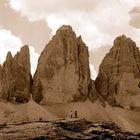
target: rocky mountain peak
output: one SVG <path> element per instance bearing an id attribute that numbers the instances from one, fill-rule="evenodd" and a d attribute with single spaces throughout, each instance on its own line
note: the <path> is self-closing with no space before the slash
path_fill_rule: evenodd
<path id="1" fill-rule="evenodd" d="M 10 51 L 7 53 L 6 60 L 11 60 L 13 58 L 11 53 Z"/>
<path id="2" fill-rule="evenodd" d="M 1 72 L 0 84 L 1 84 L 0 88 L 0 92 L 1 98 L 5 99 L 11 102 L 27 102 L 30 96 L 31 82 L 30 64 L 30 59 L 29 50 L 28 46 L 25 46 L 21 48 L 20 52 L 18 52 L 13 58 L 10 52 L 8 52 L 6 59 L 6 60 L 3 64 Z"/>
<path id="3" fill-rule="evenodd" d="M 45 102 L 59 102 L 59 103 L 75 101 L 84 100 L 86 100 L 88 93 L 90 81 L 90 77 L 89 62 L 88 57 L 89 59 L 88 49 L 86 45 L 82 41 L 81 37 L 76 37 L 76 35 L 73 30 L 71 26 L 65 25 L 64 25 L 57 30 L 56 35 L 54 35 L 51 41 L 47 44 L 40 57 L 38 63 L 37 69 L 33 79 L 33 97 L 35 101 L 40 102 L 41 100 L 45 100 Z"/>
<path id="4" fill-rule="evenodd" d="M 26 66 L 29 71 L 30 69 L 30 58 L 29 47 L 26 45 L 22 47 L 20 51 L 18 59 L 18 63 L 25 66 L 25 68 Z"/>
<path id="5" fill-rule="evenodd" d="M 61 34 L 66 34 L 64 35 L 68 34 L 66 35 L 71 34 L 75 34 L 75 33 L 70 25 L 63 25 L 56 31 L 56 35 Z"/>
<path id="6" fill-rule="evenodd" d="M 53 37 L 52 39 L 57 38 L 55 39 L 59 38 L 59 39 L 64 41 L 68 39 L 76 38 L 76 34 L 75 33 L 70 25 L 62 25 L 56 32 L 56 33 Z"/>
<path id="7" fill-rule="evenodd" d="M 29 53 L 29 49 L 28 45 L 23 45 L 25 46 L 21 47 L 20 52 L 22 58 L 23 56 L 28 58 L 30 56 Z"/>
<path id="8" fill-rule="evenodd" d="M 56 31 L 59 32 L 73 32 L 73 30 L 71 26 L 69 25 L 63 25 Z"/>
<path id="9" fill-rule="evenodd" d="M 137 99 L 140 99 L 140 89 L 138 85 L 140 81 L 140 53 L 139 48 L 135 46 L 137 45 L 131 39 L 126 37 L 127 36 L 122 35 L 122 36 L 117 37 L 114 42 L 113 46 L 110 50 L 110 52 L 106 55 L 101 64 L 99 70 L 99 74 L 96 80 L 96 86 L 101 95 L 111 103 L 109 104 L 115 105 L 115 104 L 123 106 L 140 106 Z M 132 98 L 134 98 L 133 100 L 132 102 Z"/>
<path id="10" fill-rule="evenodd" d="M 116 47 L 114 46 L 119 47 L 132 47 L 132 46 L 136 47 L 136 43 L 130 38 L 129 38 L 124 35 L 120 35 L 122 36 L 118 36 L 114 41 L 114 45 L 112 46 Z"/>

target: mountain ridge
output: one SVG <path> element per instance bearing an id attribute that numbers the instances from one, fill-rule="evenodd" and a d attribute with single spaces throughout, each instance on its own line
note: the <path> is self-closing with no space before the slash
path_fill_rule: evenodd
<path id="1" fill-rule="evenodd" d="M 27 122 L 32 119 L 37 120 L 42 119 L 46 120 L 51 118 L 55 119 L 60 118 L 68 118 L 72 115 L 69 113 L 77 111 L 79 117 L 94 121 L 111 121 L 123 129 L 123 131 L 140 132 L 140 121 L 139 117 L 140 113 L 140 102 L 139 104 L 140 96 L 140 52 L 135 42 L 123 35 L 115 38 L 113 46 L 104 58 L 100 66 L 98 75 L 95 81 L 91 79 L 91 76 L 89 66 L 89 55 L 88 48 L 82 40 L 81 36 L 77 37 L 71 26 L 67 25 L 64 25 L 56 31 L 56 33 L 45 47 L 40 55 L 37 68 L 33 78 L 31 77 L 30 66 L 30 55 L 28 45 L 23 46 L 20 51 L 14 57 L 8 51 L 6 59 L 2 66 L 0 64 L 0 107 L 2 111 L 0 112 L 1 116 L 6 116 L 4 121 L 8 123 L 12 120 L 13 122 L 19 114 L 22 121 L 22 113 L 24 114 L 23 117 Z M 39 114 L 39 110 L 41 110 L 41 115 L 37 115 L 37 111 Z M 31 111 L 33 114 L 28 115 Z"/>

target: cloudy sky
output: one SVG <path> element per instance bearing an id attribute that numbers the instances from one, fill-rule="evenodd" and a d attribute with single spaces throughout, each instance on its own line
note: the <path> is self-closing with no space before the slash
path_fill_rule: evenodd
<path id="1" fill-rule="evenodd" d="M 0 0 L 0 51 L 1 49 L 0 58 L 0 64 L 4 61 L 7 51 L 11 51 L 13 55 L 18 51 L 23 44 L 28 44 L 30 47 L 31 55 L 32 71 L 33 74 L 34 72 L 39 54 L 52 36 L 59 27 L 64 24 L 68 24 L 72 26 L 77 35 L 82 35 L 83 40 L 89 48 L 90 54 L 90 65 L 92 73 L 92 77 L 94 78 L 98 72 L 98 68 L 101 61 L 105 54 L 109 50 L 112 45 L 114 39 L 118 36 L 124 34 L 127 36 L 132 38 L 137 44 L 137 46 L 140 46 L 140 0 Z"/>

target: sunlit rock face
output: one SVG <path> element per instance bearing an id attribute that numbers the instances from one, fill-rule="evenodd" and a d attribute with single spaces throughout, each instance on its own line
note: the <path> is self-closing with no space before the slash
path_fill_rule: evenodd
<path id="1" fill-rule="evenodd" d="M 117 37 L 114 42 L 113 46 L 110 50 L 110 52 L 106 55 L 101 64 L 99 69 L 99 73 L 95 83 L 99 93 L 101 94 L 104 99 L 108 101 L 111 105 L 116 105 L 126 107 L 140 107 L 140 57 L 140 51 L 138 47 L 136 47 L 136 44 L 131 39 L 126 37 L 127 36 L 122 35 L 122 36 Z"/>
<path id="2" fill-rule="evenodd" d="M 47 44 L 40 57 L 38 63 L 37 69 L 33 79 L 33 88 L 32 86 L 33 99 L 37 102 L 43 101 L 48 102 L 62 103 L 74 101 L 85 101 L 88 95 L 88 90 L 90 82 L 89 58 L 88 49 L 87 47 L 82 40 L 81 37 L 76 37 L 76 33 L 72 30 L 71 26 L 64 25 L 58 29 L 56 33 L 53 37 L 51 41 Z"/>
<path id="3" fill-rule="evenodd" d="M 31 79 L 30 64 L 30 57 L 29 50 L 28 46 L 23 46 L 19 52 L 13 57 L 12 56 L 12 55 L 9 51 L 8 53 L 5 61 L 0 69 L 0 85 L 1 83 L 0 90 L 0 94 L 2 99 L 5 99 L 11 102 L 20 102 L 18 103 L 27 102 L 29 99 L 30 95 L 32 78 Z"/>

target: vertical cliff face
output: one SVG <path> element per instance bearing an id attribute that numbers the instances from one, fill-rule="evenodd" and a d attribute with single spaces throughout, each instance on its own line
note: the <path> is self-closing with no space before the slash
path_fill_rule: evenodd
<path id="1" fill-rule="evenodd" d="M 34 100 L 38 102 L 42 101 L 40 100 L 45 100 L 45 102 L 53 102 L 60 103 L 72 101 L 82 101 L 86 99 L 88 94 L 88 89 L 90 82 L 90 77 L 89 62 L 88 57 L 89 59 L 88 49 L 81 39 L 81 37 L 76 37 L 76 36 L 74 32 L 70 26 L 63 25 L 60 29 L 58 29 L 55 36 L 53 36 L 52 40 L 47 44 L 40 57 L 38 63 L 37 69 L 33 79 L 33 86 L 32 91 Z"/>
<path id="2" fill-rule="evenodd" d="M 6 59 L 6 60 L 0 68 L 0 78 L 1 88 L 0 92 L 1 98 L 5 99 L 12 102 L 27 102 L 30 96 L 31 84 L 32 78 L 31 80 L 30 63 L 30 57 L 29 50 L 28 46 L 23 46 L 19 52 L 13 57 L 12 56 L 10 52 L 8 52 Z"/>
<path id="3" fill-rule="evenodd" d="M 95 85 L 95 81 L 94 80 L 90 80 L 89 88 L 88 95 L 88 99 L 92 102 L 93 102 L 99 98 L 99 95 L 96 89 Z"/>
<path id="4" fill-rule="evenodd" d="M 96 87 L 104 99 L 108 101 L 111 105 L 118 105 L 126 107 L 131 107 L 135 106 L 136 107 L 140 107 L 140 83 L 140 53 L 139 48 L 135 46 L 137 45 L 131 39 L 126 37 L 127 36 L 122 35 L 122 36 L 116 38 L 114 42 L 113 46 L 110 50 L 110 52 L 106 55 L 101 64 L 99 69 L 99 73 L 97 78 L 96 81 Z"/>

